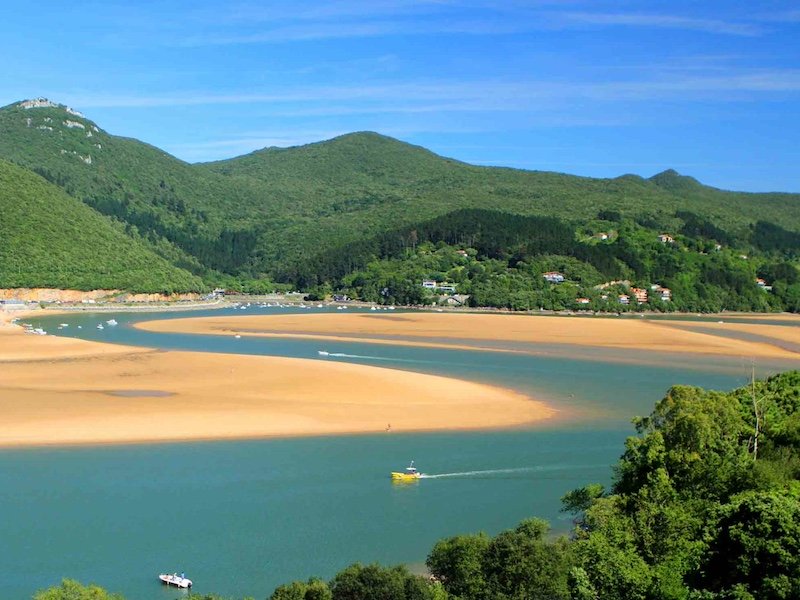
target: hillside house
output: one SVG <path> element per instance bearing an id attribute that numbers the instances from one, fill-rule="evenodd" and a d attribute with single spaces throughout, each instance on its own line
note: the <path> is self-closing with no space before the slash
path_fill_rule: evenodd
<path id="1" fill-rule="evenodd" d="M 464 250 L 457 250 L 456 253 L 460 256 L 464 258 L 466 258 L 468 257 L 468 253 Z"/>
<path id="2" fill-rule="evenodd" d="M 574 301 L 579 305 L 586 305 L 590 304 L 590 299 L 586 298 L 578 298 Z"/>
<path id="3" fill-rule="evenodd" d="M 665 244 L 669 243 L 670 244 L 674 243 L 674 238 L 671 236 L 667 234 L 659 234 L 658 239 L 661 243 Z"/>
<path id="4" fill-rule="evenodd" d="M 648 290 L 641 288 L 635 288 L 634 286 L 631 290 L 638 304 L 647 303 L 648 301 Z"/>
<path id="5" fill-rule="evenodd" d="M 609 239 L 609 235 L 604 232 L 599 233 L 595 234 L 595 237 L 602 241 L 605 241 Z"/>
<path id="6" fill-rule="evenodd" d="M 772 290 L 772 286 L 767 285 L 767 283 L 764 279 L 760 278 L 757 278 L 756 281 L 757 286 L 761 289 L 766 291 L 770 291 Z"/>
<path id="7" fill-rule="evenodd" d="M 437 282 L 433 280 L 423 280 L 422 283 L 422 287 L 428 289 L 432 289 L 430 290 L 436 289 L 437 285 Z"/>
<path id="8" fill-rule="evenodd" d="M 663 302 L 671 302 L 671 290 L 656 284 L 651 285 L 651 290 L 654 294 L 657 297 Z"/>
<path id="9" fill-rule="evenodd" d="M 563 283 L 565 279 L 564 275 L 559 272 L 547 272 L 543 274 L 543 278 L 547 281 L 551 283 L 560 284 L 558 283 Z"/>
<path id="10" fill-rule="evenodd" d="M 436 289 L 442 292 L 450 293 L 454 293 L 456 289 L 457 284 L 451 283 L 441 283 L 436 286 Z"/>
<path id="11" fill-rule="evenodd" d="M 629 305 L 630 303 L 630 298 L 629 296 L 624 294 L 620 294 L 618 297 L 618 303 L 622 305 Z"/>

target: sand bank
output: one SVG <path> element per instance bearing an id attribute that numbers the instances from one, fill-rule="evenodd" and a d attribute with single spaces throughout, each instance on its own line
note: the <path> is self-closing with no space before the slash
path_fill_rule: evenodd
<path id="1" fill-rule="evenodd" d="M 141 323 L 136 326 L 149 331 L 228 335 L 283 336 L 309 337 L 322 339 L 417 345 L 435 345 L 470 349 L 495 349 L 489 342 L 556 344 L 648 351 L 791 359 L 800 359 L 800 355 L 783 348 L 767 343 L 740 340 L 687 330 L 671 325 L 683 323 L 677 321 L 622 318 L 564 317 L 494 314 L 409 312 L 390 314 L 353 313 L 347 314 L 317 313 L 296 315 L 220 316 L 156 321 Z"/>
<path id="2" fill-rule="evenodd" d="M 391 424 L 391 432 L 448 429 L 483 429 L 523 425 L 555 416 L 555 409 L 511 391 L 466 381 L 376 367 L 296 359 L 185 352 L 165 352 L 45 336 L 28 335 L 6 324 L 0 332 L 0 446 L 162 441 L 382 432 Z"/>

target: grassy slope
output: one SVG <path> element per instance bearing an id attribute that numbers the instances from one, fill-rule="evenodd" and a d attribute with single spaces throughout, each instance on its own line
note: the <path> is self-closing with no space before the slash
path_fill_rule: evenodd
<path id="1" fill-rule="evenodd" d="M 215 239 L 223 228 L 247 227 L 265 220 L 282 201 L 260 181 L 249 178 L 224 177 L 197 169 L 156 148 L 136 140 L 110 135 L 90 120 L 69 114 L 64 107 L 24 109 L 15 104 L 0 109 L 0 157 L 37 172 L 66 191 L 107 215 L 112 215 L 138 226 L 140 230 L 157 234 L 160 252 L 174 262 L 203 271 L 197 260 L 175 246 L 165 248 L 164 236 L 173 241 L 184 239 Z M 67 119 L 82 124 L 83 128 L 65 126 Z M 91 156 L 91 165 L 81 159 Z"/>
<path id="2" fill-rule="evenodd" d="M 203 289 L 200 280 L 153 253 L 145 243 L 131 238 L 98 213 L 35 174 L 4 161 L 0 162 L 0 287 L 31 287 L 35 286 L 80 289 L 124 289 L 143 292 L 186 291 Z"/>

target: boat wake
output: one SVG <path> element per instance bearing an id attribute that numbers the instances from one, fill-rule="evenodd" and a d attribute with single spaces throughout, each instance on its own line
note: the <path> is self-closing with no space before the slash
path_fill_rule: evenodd
<path id="1" fill-rule="evenodd" d="M 420 478 L 427 479 L 458 478 L 463 478 L 476 477 L 474 478 L 489 477 L 499 475 L 508 475 L 554 471 L 590 468 L 597 468 L 606 467 L 607 465 L 548 465 L 544 466 L 498 469 L 480 470 L 435 474 L 422 474 Z"/>
<path id="2" fill-rule="evenodd" d="M 525 467 L 523 468 L 497 469 L 481 470 L 436 474 L 422 474 L 420 478 L 427 479 L 453 478 L 460 477 L 470 477 L 522 473 L 538 471 L 543 469 L 540 467 Z"/>
<path id="3" fill-rule="evenodd" d="M 333 358 L 345 358 L 362 360 L 383 361 L 413 363 L 423 363 L 427 361 L 409 359 L 395 358 L 353 354 L 334 352 L 318 351 L 318 355 Z"/>

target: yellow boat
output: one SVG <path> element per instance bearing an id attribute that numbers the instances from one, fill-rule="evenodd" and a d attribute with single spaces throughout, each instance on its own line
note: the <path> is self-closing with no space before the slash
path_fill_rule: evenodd
<path id="1" fill-rule="evenodd" d="M 421 477 L 421 475 L 414 466 L 414 462 L 412 460 L 410 464 L 403 472 L 391 472 L 391 478 L 393 481 L 402 482 L 415 481 Z"/>

